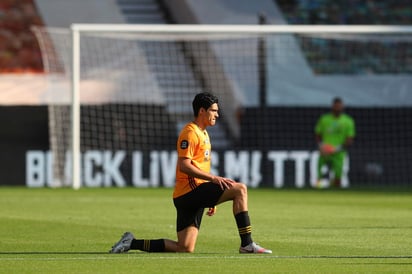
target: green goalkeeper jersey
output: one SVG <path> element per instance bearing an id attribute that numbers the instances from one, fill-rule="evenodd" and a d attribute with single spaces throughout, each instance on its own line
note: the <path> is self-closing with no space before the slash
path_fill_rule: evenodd
<path id="1" fill-rule="evenodd" d="M 315 133 L 321 136 L 323 143 L 328 144 L 335 146 L 343 145 L 348 137 L 355 137 L 355 126 L 353 118 L 348 115 L 343 113 L 338 117 L 334 116 L 332 113 L 326 113 L 321 116 L 317 122 L 315 129 Z"/>

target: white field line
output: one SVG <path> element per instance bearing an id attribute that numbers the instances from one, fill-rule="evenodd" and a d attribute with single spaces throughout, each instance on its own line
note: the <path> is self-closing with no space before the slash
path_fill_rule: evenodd
<path id="1" fill-rule="evenodd" d="M 233 260 L 244 259 L 316 259 L 412 259 L 412 255 L 388 256 L 369 256 L 365 255 L 355 256 L 324 256 L 320 255 L 308 256 L 281 256 L 260 254 L 248 255 L 239 255 L 223 256 L 218 254 L 214 255 L 198 256 L 150 256 L 140 256 L 137 254 L 132 254 L 127 256 L 121 255 L 107 255 L 103 256 L 81 257 L 42 257 L 36 258 L 23 256 L 7 257 L 0 257 L 0 261 L 56 261 L 97 260 L 157 260 L 161 259 L 166 260 L 177 260 L 175 259 L 184 260 L 211 259 Z"/>

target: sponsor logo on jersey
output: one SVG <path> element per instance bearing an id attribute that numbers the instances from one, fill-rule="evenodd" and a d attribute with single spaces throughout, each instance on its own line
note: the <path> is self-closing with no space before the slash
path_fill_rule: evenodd
<path id="1" fill-rule="evenodd" d="M 189 142 L 186 140 L 182 140 L 180 144 L 180 148 L 183 149 L 187 149 L 189 145 Z"/>

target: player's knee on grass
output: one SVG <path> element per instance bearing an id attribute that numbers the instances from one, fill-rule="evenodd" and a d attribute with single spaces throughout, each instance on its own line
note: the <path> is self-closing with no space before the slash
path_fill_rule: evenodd
<path id="1" fill-rule="evenodd" d="M 178 243 L 178 248 L 177 252 L 184 253 L 193 253 L 195 249 L 195 246 L 191 245 L 179 245 Z"/>

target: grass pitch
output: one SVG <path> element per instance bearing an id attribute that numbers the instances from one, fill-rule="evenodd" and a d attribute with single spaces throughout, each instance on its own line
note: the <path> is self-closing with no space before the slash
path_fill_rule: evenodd
<path id="1" fill-rule="evenodd" d="M 124 231 L 131 231 L 139 238 L 166 238 L 175 239 L 175 212 L 171 199 L 171 189 L 141 189 L 131 188 L 83 189 L 76 191 L 69 189 L 34 189 L 1 187 L 0 192 L 0 273 L 230 273 L 382 273 L 412 273 L 412 193 L 399 191 L 303 190 L 279 190 L 269 189 L 249 190 L 249 209 L 252 223 L 254 240 L 273 251 L 271 255 L 238 254 L 239 241 L 230 203 L 220 205 L 216 215 L 212 217 L 204 216 L 195 253 L 191 254 L 129 252 L 125 254 L 108 254 L 111 245 L 118 240 Z"/>

